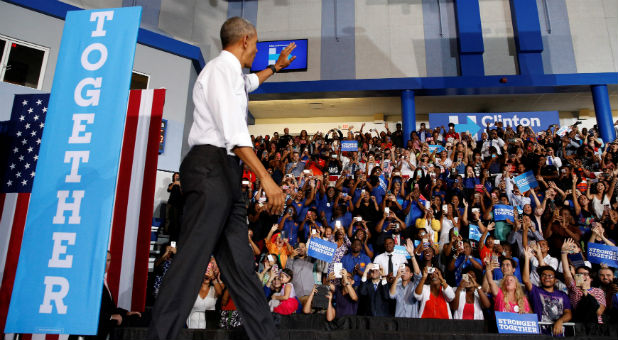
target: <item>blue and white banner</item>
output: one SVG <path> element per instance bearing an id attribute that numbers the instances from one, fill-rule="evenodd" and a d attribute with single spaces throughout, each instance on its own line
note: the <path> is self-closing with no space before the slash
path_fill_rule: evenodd
<path id="1" fill-rule="evenodd" d="M 5 329 L 5 333 L 48 333 L 94 335 L 97 331 L 114 199 L 133 63 L 141 14 L 141 7 L 67 12 L 36 171 L 33 187 L 16 276 Z"/>
<path id="2" fill-rule="evenodd" d="M 508 219 L 512 221 L 514 220 L 513 206 L 498 204 L 494 205 L 494 209 L 493 213 L 494 217 L 494 221 L 504 221 Z"/>
<path id="3" fill-rule="evenodd" d="M 611 267 L 618 268 L 618 247 L 601 244 L 593 243 L 588 243 L 588 259 L 591 263 L 602 264 L 606 264 Z"/>
<path id="4" fill-rule="evenodd" d="M 524 314 L 504 312 L 495 312 L 497 327 L 500 334 L 539 334 L 538 318 L 537 314 Z"/>
<path id="5" fill-rule="evenodd" d="M 469 234 L 468 239 L 478 241 L 476 242 L 480 241 L 480 239 L 482 235 L 478 226 L 479 225 L 469 224 Z"/>
<path id="6" fill-rule="evenodd" d="M 501 121 L 505 127 L 510 126 L 514 129 L 519 125 L 528 126 L 532 128 L 534 132 L 545 130 L 551 125 L 560 123 L 559 118 L 558 111 L 545 111 L 543 112 L 516 112 L 494 113 L 429 113 L 429 124 L 430 128 L 434 128 L 443 126 L 447 127 L 449 123 L 455 124 L 456 130 L 463 131 L 469 131 L 472 136 L 480 137 L 480 132 L 487 128 L 487 124 L 493 129 L 495 122 Z"/>
<path id="7" fill-rule="evenodd" d="M 395 245 L 394 248 L 393 253 L 402 255 L 406 257 L 408 259 L 412 258 L 411 257 L 407 250 L 405 246 L 397 245 Z"/>
<path id="8" fill-rule="evenodd" d="M 536 188 L 538 187 L 538 183 L 534 174 L 532 171 L 528 171 L 518 176 L 514 177 L 514 181 L 517 186 L 519 190 L 522 194 L 528 191 L 532 188 Z"/>
<path id="9" fill-rule="evenodd" d="M 436 145 L 430 144 L 429 146 L 428 144 L 429 151 L 432 153 L 438 153 L 446 149 L 441 145 Z"/>
<path id="10" fill-rule="evenodd" d="M 341 151 L 350 151 L 348 152 L 358 151 L 358 144 L 356 140 L 342 140 L 341 143 Z"/>
<path id="11" fill-rule="evenodd" d="M 317 237 L 312 237 L 308 243 L 307 248 L 307 255 L 314 258 L 330 263 L 333 259 L 334 253 L 338 244 L 324 240 Z"/>

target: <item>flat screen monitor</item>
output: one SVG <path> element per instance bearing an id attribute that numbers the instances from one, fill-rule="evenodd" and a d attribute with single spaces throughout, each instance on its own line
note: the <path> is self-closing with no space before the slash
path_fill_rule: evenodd
<path id="1" fill-rule="evenodd" d="M 257 42 L 257 52 L 251 68 L 251 72 L 257 72 L 263 70 L 269 65 L 274 65 L 283 49 L 292 42 L 296 42 L 296 47 L 291 55 L 297 58 L 285 69 L 280 72 L 303 71 L 307 71 L 308 39 L 298 39 L 296 40 L 287 40 L 267 41 Z"/>

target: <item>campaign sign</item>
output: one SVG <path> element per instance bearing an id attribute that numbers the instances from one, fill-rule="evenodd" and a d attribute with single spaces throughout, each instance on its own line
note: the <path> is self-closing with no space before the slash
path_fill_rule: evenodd
<path id="1" fill-rule="evenodd" d="M 500 334 L 539 334 L 538 318 L 536 314 L 524 314 L 505 312 L 495 312 L 497 327 Z"/>
<path id="2" fill-rule="evenodd" d="M 588 243 L 588 259 L 591 263 L 602 264 L 606 264 L 611 267 L 618 268 L 618 247 L 611 246 L 602 244 L 592 243 Z"/>
<path id="3" fill-rule="evenodd" d="M 397 245 L 395 245 L 394 248 L 393 253 L 395 254 L 399 254 L 404 256 L 408 259 L 412 258 L 411 257 L 407 250 L 405 246 Z"/>
<path id="4" fill-rule="evenodd" d="M 97 333 L 114 199 L 133 63 L 141 14 L 141 7 L 67 12 L 40 150 L 29 207 L 6 325 L 5 333 L 33 333 L 93 335 Z"/>
<path id="5" fill-rule="evenodd" d="M 494 210 L 493 212 L 495 221 L 504 221 L 508 219 L 513 221 L 513 215 L 514 217 L 513 211 L 513 207 L 508 205 L 496 204 L 498 205 L 494 205 Z"/>
<path id="6" fill-rule="evenodd" d="M 468 238 L 472 240 L 479 241 L 482 235 L 478 226 L 473 224 L 469 224 L 469 234 Z"/>
<path id="7" fill-rule="evenodd" d="M 341 151 L 347 151 L 351 152 L 358 151 L 358 144 L 356 140 L 345 140 L 341 141 Z"/>
<path id="8" fill-rule="evenodd" d="M 465 126 L 466 130 L 473 132 L 475 129 L 469 125 L 476 124 L 480 130 L 486 129 L 488 124 L 490 128 L 494 128 L 495 122 L 502 121 L 504 128 L 511 126 L 514 130 L 519 125 L 531 127 L 534 132 L 539 132 L 547 129 L 551 125 L 556 124 L 560 124 L 558 111 L 544 111 L 542 112 L 516 112 L 494 113 L 429 113 L 429 127 L 434 128 L 442 126 L 446 127 L 450 123 L 457 125 Z M 477 138 L 480 133 L 476 134 Z M 471 133 L 472 136 L 476 135 Z"/>
<path id="9" fill-rule="evenodd" d="M 336 243 L 330 242 L 316 237 L 312 237 L 308 243 L 307 248 L 307 255 L 312 257 L 329 263 L 332 261 L 337 245 Z"/>
<path id="10" fill-rule="evenodd" d="M 432 153 L 438 153 L 446 149 L 441 145 L 430 145 L 432 144 L 428 145 L 429 151 Z"/>
<path id="11" fill-rule="evenodd" d="M 534 174 L 532 171 L 528 171 L 518 176 L 514 177 L 514 181 L 518 188 L 521 193 L 524 193 L 528 191 L 532 188 L 536 188 L 538 187 L 538 183 Z"/>

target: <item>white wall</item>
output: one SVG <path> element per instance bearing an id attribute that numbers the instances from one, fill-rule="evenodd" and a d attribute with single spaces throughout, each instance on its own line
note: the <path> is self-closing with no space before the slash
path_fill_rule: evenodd
<path id="1" fill-rule="evenodd" d="M 17 6 L 4 2 L 0 2 L 0 34 L 49 48 L 50 50 L 48 56 L 44 79 L 41 90 L 44 92 L 50 92 L 57 58 L 64 21 Z"/>
<path id="2" fill-rule="evenodd" d="M 257 21 L 258 38 L 260 41 L 277 40 L 300 39 L 308 38 L 308 49 L 307 72 L 280 73 L 269 79 L 269 82 L 292 81 L 319 80 L 321 73 L 320 63 L 321 57 L 321 0 L 288 1 L 283 6 L 281 1 L 275 0 L 263 0 L 258 2 Z"/>
<path id="3" fill-rule="evenodd" d="M 356 79 L 402 77 L 425 77 L 427 73 L 425 59 L 425 53 L 422 1 L 405 2 L 382 0 L 357 1 L 355 11 L 356 29 L 355 33 Z"/>
<path id="4" fill-rule="evenodd" d="M 616 72 L 618 69 L 618 1 L 614 0 L 566 0 L 570 27 L 573 40 L 577 72 L 581 73 L 604 72 Z"/>
<path id="5" fill-rule="evenodd" d="M 480 14 L 481 19 L 484 48 L 483 58 L 486 75 L 502 75 L 517 74 L 516 61 L 516 52 L 513 38 L 514 37 L 509 0 L 479 0 Z"/>
<path id="6" fill-rule="evenodd" d="M 163 118 L 168 120 L 165 150 L 158 158 L 158 168 L 163 170 L 176 171 L 180 163 L 180 151 L 182 147 L 185 120 L 187 115 L 187 95 L 192 89 L 190 73 L 195 72 L 191 60 L 156 49 L 138 44 L 136 50 L 134 70 L 150 75 L 149 89 L 166 88 Z"/>

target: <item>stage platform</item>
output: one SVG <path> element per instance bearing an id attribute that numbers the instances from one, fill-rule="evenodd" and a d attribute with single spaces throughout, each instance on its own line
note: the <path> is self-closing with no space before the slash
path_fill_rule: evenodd
<path id="1" fill-rule="evenodd" d="M 379 339 L 429 339 L 485 340 L 494 339 L 508 340 L 527 339 L 551 339 L 551 337 L 538 335 L 502 334 L 496 334 L 495 325 L 485 321 L 418 319 L 354 316 L 339 318 L 332 322 L 326 322 L 324 315 L 295 315 L 281 317 L 279 321 L 279 332 L 281 340 L 302 340 Z M 195 330 L 183 329 L 178 339 L 192 339 L 196 340 L 207 339 L 247 339 L 247 335 L 242 329 L 229 331 L 220 329 Z M 593 334 L 587 334 L 586 327 L 582 324 L 575 324 L 575 336 L 569 336 L 568 339 L 617 339 L 616 325 L 595 329 Z M 125 340 L 142 339 L 146 338 L 146 327 L 128 327 L 115 329 L 110 339 Z M 216 325 L 215 320 L 210 316 L 207 321 L 207 325 Z"/>

